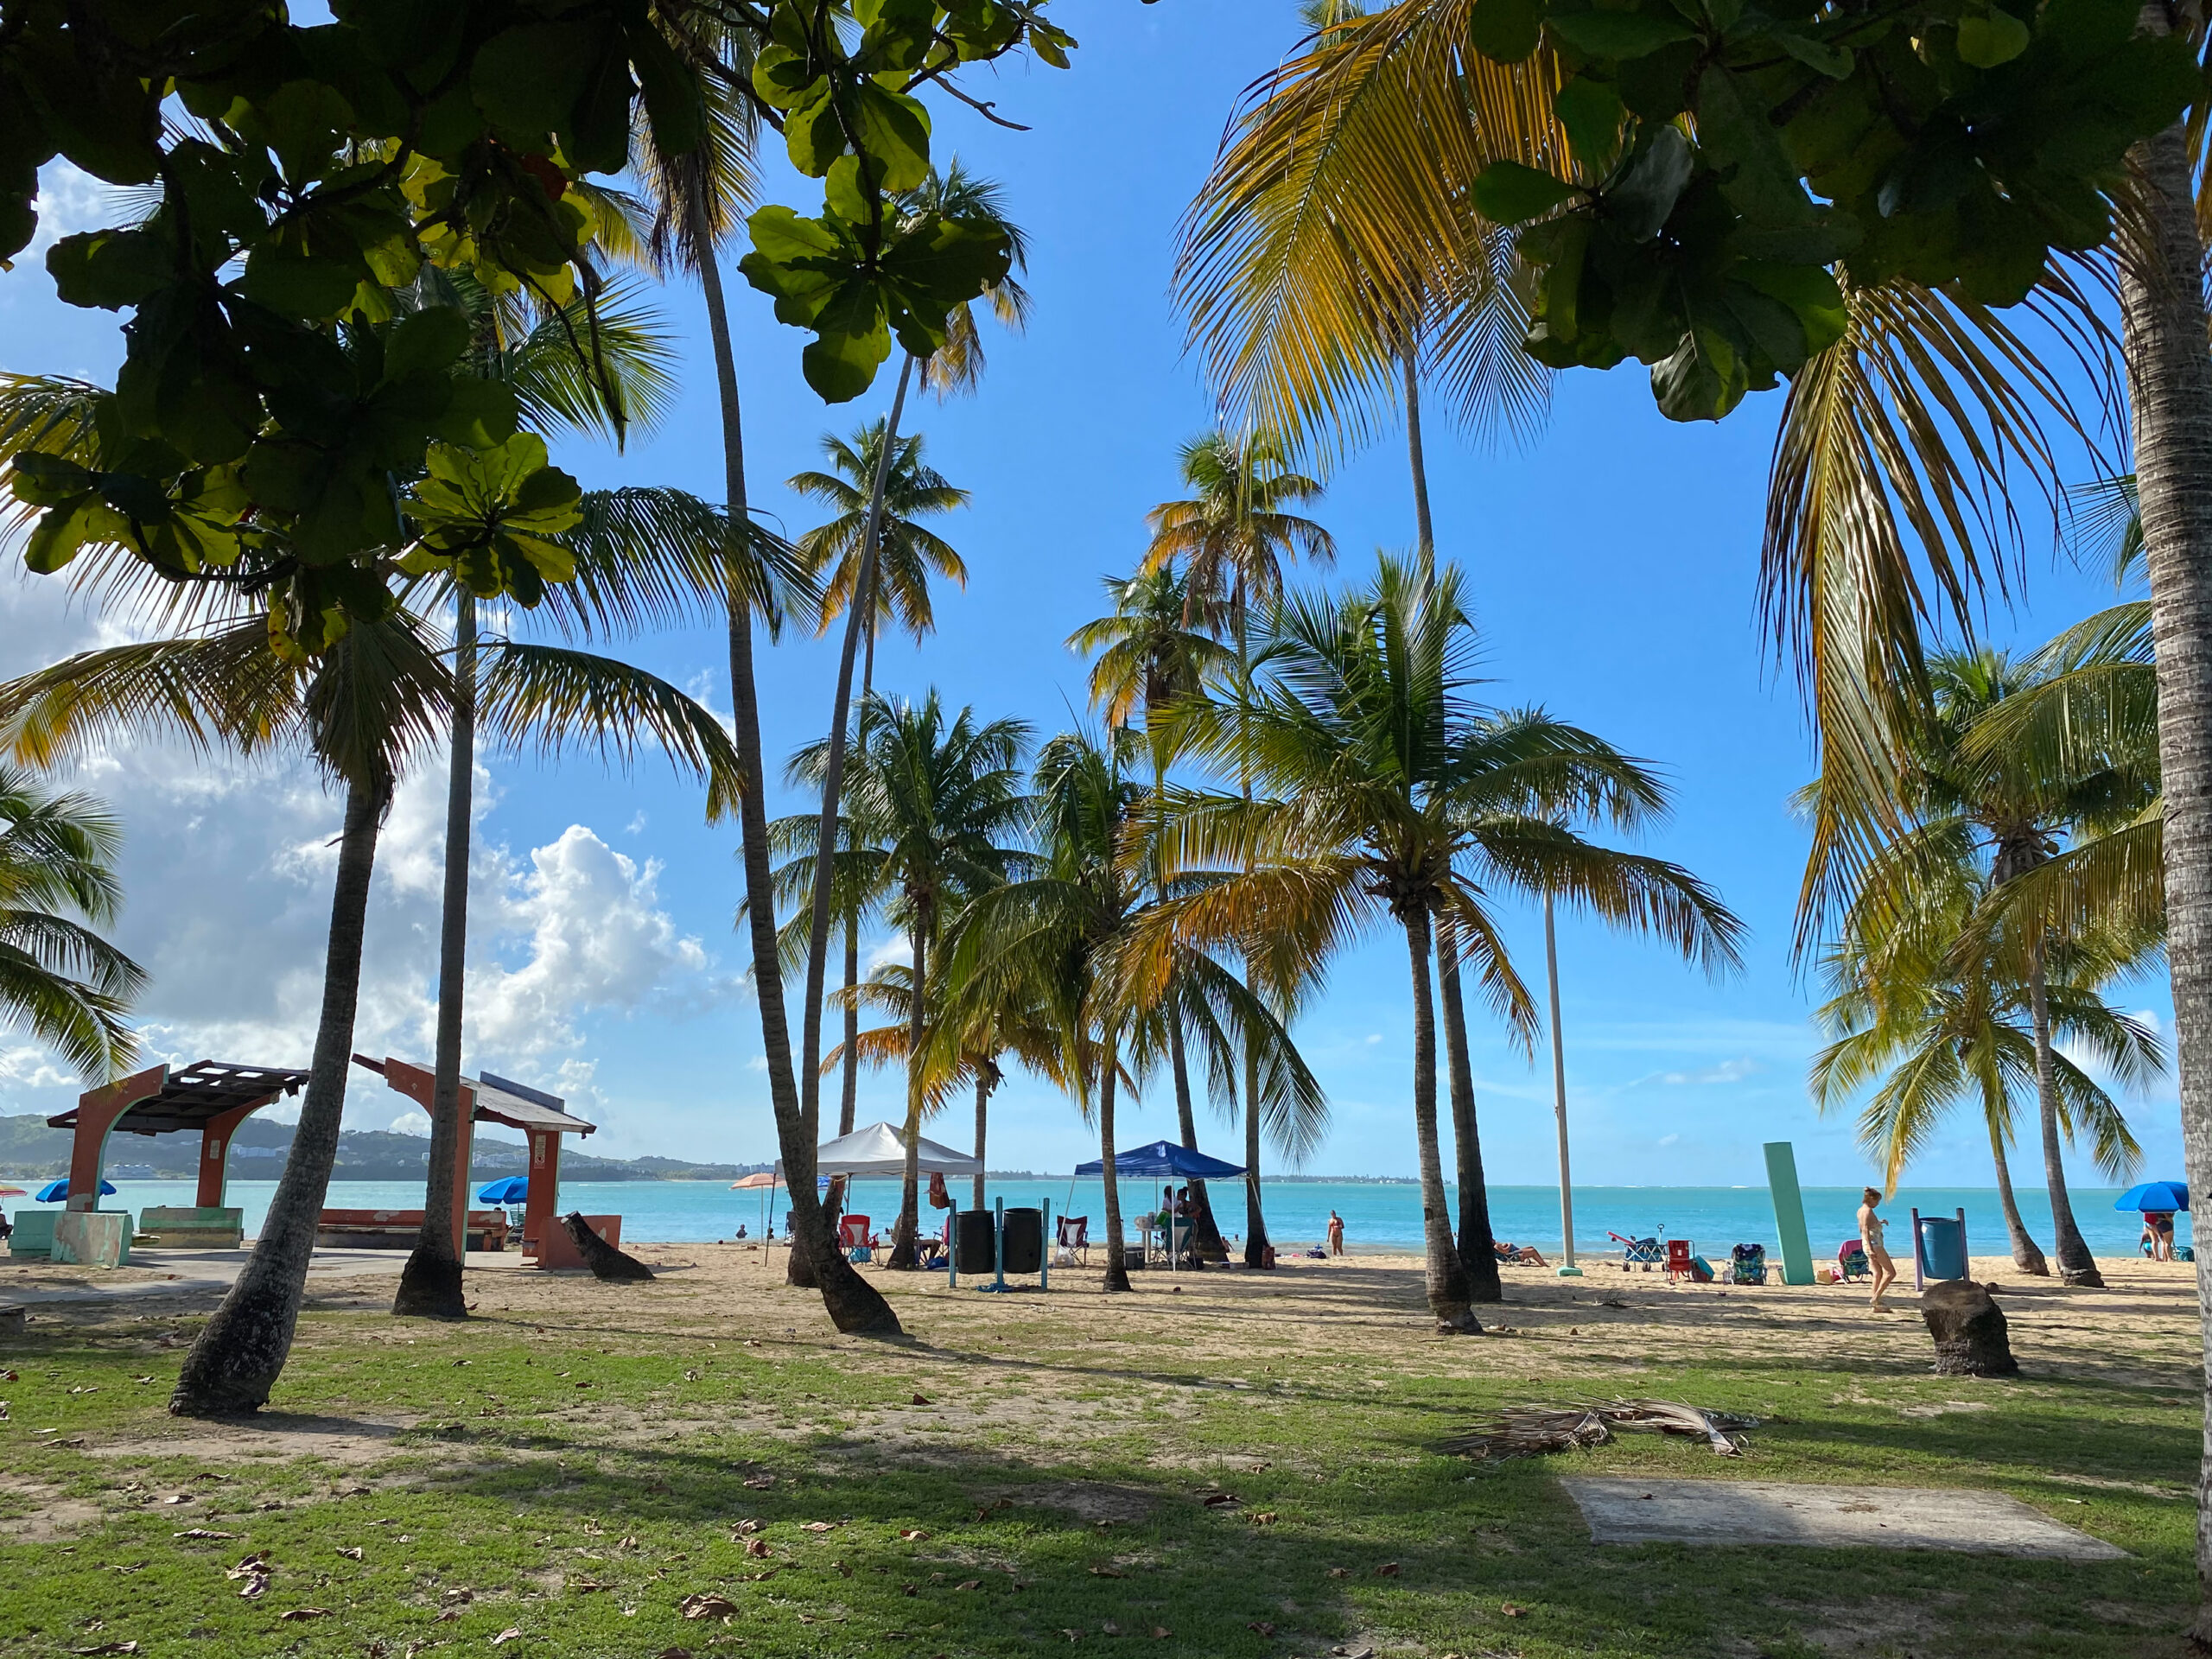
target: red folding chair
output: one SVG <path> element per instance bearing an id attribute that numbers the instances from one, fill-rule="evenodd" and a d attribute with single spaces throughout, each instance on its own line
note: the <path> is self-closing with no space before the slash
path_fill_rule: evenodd
<path id="1" fill-rule="evenodd" d="M 1679 1276 L 1687 1277 L 1694 1275 L 1693 1261 L 1692 1242 L 1683 1239 L 1669 1239 L 1667 1243 L 1666 1270 L 1670 1284 Z"/>
<path id="2" fill-rule="evenodd" d="M 841 1217 L 839 1223 L 839 1244 L 851 1260 L 857 1262 L 872 1260 L 869 1232 L 871 1217 L 863 1214 L 848 1214 Z"/>

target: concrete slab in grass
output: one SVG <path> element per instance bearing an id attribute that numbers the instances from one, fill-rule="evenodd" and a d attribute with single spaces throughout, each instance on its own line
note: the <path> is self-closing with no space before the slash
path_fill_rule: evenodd
<path id="1" fill-rule="evenodd" d="M 1562 1480 L 1599 1544 L 1672 1542 L 1720 1546 L 1917 1548 L 2075 1560 L 2124 1560 L 2126 1551 L 2048 1518 L 2023 1503 L 1999 1494 L 1964 1491 L 1803 1484 L 1720 1479 L 1658 1480 L 1573 1478 Z"/>

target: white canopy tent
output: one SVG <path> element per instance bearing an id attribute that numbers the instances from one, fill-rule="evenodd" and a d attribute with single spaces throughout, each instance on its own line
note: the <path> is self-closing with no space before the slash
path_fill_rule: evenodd
<path id="1" fill-rule="evenodd" d="M 817 1172 L 819 1177 L 843 1176 L 858 1179 L 900 1179 L 906 1168 L 906 1142 L 899 1130 L 889 1123 L 880 1122 L 823 1144 L 817 1150 Z M 917 1145 L 918 1171 L 922 1175 L 971 1176 L 979 1169 L 975 1157 L 920 1137 Z M 780 1176 L 784 1168 L 779 1161 L 776 1170 Z"/>

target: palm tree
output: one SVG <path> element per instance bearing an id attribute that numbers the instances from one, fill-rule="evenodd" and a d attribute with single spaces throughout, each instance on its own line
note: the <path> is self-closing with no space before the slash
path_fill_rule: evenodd
<path id="1" fill-rule="evenodd" d="M 906 397 L 916 367 L 927 365 L 909 353 L 904 359 L 871 483 L 868 512 L 860 531 L 860 556 L 840 658 L 823 762 L 817 857 L 819 865 L 809 931 L 802 1017 L 802 1122 L 810 1135 L 817 1128 L 821 1026 L 832 888 L 830 877 L 843 779 L 856 650 L 863 625 L 872 630 L 877 613 L 875 567 L 889 467 L 898 449 Z M 920 186 L 899 199 L 899 212 L 918 217 L 934 213 L 993 222 L 1007 236 L 1016 268 L 1025 258 L 1025 238 L 1004 216 L 998 186 L 969 175 L 956 163 L 942 172 L 933 169 Z M 940 393 L 973 385 L 983 365 L 980 349 L 955 348 L 954 335 L 949 335 L 944 356 L 949 378 L 940 384 Z M 1002 295 L 1008 315 L 1020 318 L 1027 302 L 1017 286 Z M 954 327 L 973 346 L 972 316 L 964 316 Z"/>
<path id="2" fill-rule="evenodd" d="M 1128 578 L 1103 578 L 1113 611 L 1077 628 L 1066 640 L 1070 649 L 1096 657 L 1089 680 L 1090 701 L 1113 730 L 1128 729 L 1141 710 L 1153 766 L 1152 799 L 1148 809 L 1155 849 L 1160 845 L 1172 747 L 1157 713 L 1175 701 L 1199 695 L 1207 678 L 1224 672 L 1234 661 L 1207 630 L 1216 620 L 1210 607 L 1198 606 L 1196 618 L 1187 582 L 1173 563 Z M 1182 1146 L 1198 1151 L 1198 1139 L 1189 1080 L 1185 1030 L 1181 1020 L 1169 1020 L 1167 1036 Z M 1193 1247 L 1205 1258 L 1225 1261 L 1227 1255 L 1204 1180 L 1191 1182 Z M 1166 894 L 1165 871 L 1154 871 L 1155 896 Z M 1233 1075 L 1227 1096 L 1235 1099 Z"/>
<path id="3" fill-rule="evenodd" d="M 1153 534 L 1140 570 L 1148 575 L 1179 563 L 1184 569 L 1186 624 L 1208 616 L 1235 641 L 1236 685 L 1245 688 L 1250 673 L 1249 612 L 1254 604 L 1270 602 L 1281 593 L 1284 563 L 1297 555 L 1319 563 L 1334 560 L 1334 541 L 1319 524 L 1287 510 L 1320 495 L 1320 483 L 1291 467 L 1284 446 L 1270 429 L 1263 429 L 1237 439 L 1216 430 L 1186 442 L 1179 457 L 1179 474 L 1192 494 L 1157 506 L 1147 518 Z M 1247 1217 L 1244 1256 L 1247 1267 L 1260 1267 L 1268 1248 L 1261 1192 L 1262 1113 L 1255 1099 L 1258 1081 L 1255 1064 L 1248 1061 L 1244 1078 Z M 1256 992 L 1260 984 L 1248 963 L 1247 985 Z"/>
<path id="4" fill-rule="evenodd" d="M 876 700 L 866 711 L 869 730 L 849 779 L 852 815 L 871 826 L 881 849 L 876 880 L 892 896 L 893 914 L 905 927 L 912 954 L 906 1149 L 901 1207 L 887 1266 L 911 1268 L 917 1262 L 918 1131 L 925 1115 L 931 1071 L 923 1034 L 935 1007 L 931 956 L 949 913 L 1024 868 L 1023 854 L 1013 844 L 1030 814 L 1018 770 L 1030 735 L 1027 724 L 1009 718 L 980 723 L 967 708 L 950 721 L 933 690 L 918 705 Z"/>
<path id="5" fill-rule="evenodd" d="M 1493 887 L 1566 898 L 1615 925 L 1655 933 L 1711 969 L 1734 963 L 1740 925 L 1700 882 L 1676 866 L 1592 845 L 1554 819 L 1560 803 L 1573 801 L 1632 823 L 1658 809 L 1650 781 L 1596 739 L 1533 713 L 1483 715 L 1465 701 L 1473 634 L 1459 603 L 1459 577 L 1383 559 L 1376 585 L 1335 602 L 1294 596 L 1268 613 L 1257 664 L 1267 677 L 1239 705 L 1191 708 L 1179 718 L 1195 752 L 1249 775 L 1263 794 L 1193 794 L 1179 805 L 1174 829 L 1185 863 L 1243 868 L 1162 908 L 1159 931 L 1188 941 L 1239 943 L 1272 979 L 1311 971 L 1357 929 L 1385 913 L 1404 931 L 1409 950 L 1414 1036 L 1414 1111 L 1421 1177 L 1430 1305 L 1443 1331 L 1479 1331 L 1445 1198 L 1436 1113 L 1437 1047 L 1430 987 L 1433 918 L 1448 913 L 1488 999 L 1526 1046 L 1536 1023 L 1533 1001 L 1513 966 L 1487 900 Z"/>
<path id="6" fill-rule="evenodd" d="M 880 596 L 874 614 L 862 619 L 860 705 L 864 712 L 873 694 L 876 639 L 882 622 L 896 622 L 918 641 L 934 629 L 929 585 L 931 572 L 965 587 L 967 568 L 957 550 L 918 521 L 964 506 L 969 497 L 921 461 L 923 439 L 918 435 L 900 440 L 883 474 L 881 519 L 874 543 L 875 565 L 871 587 Z M 887 426 L 880 420 L 861 429 L 851 442 L 825 434 L 821 447 L 833 471 L 804 471 L 788 480 L 789 488 L 829 505 L 837 516 L 801 537 L 796 545 L 805 568 L 822 588 L 821 628 L 823 632 L 850 604 L 860 575 L 864 537 Z M 851 1133 L 856 1096 L 858 1006 L 849 995 L 859 979 L 860 912 L 848 906 L 839 913 L 844 931 L 845 1031 L 840 1134 Z"/>
<path id="7" fill-rule="evenodd" d="M 810 1053 L 804 1077 L 795 1066 L 780 979 L 753 631 L 758 607 L 744 582 L 751 518 L 745 467 L 742 409 L 719 257 L 754 194 L 758 112 L 749 92 L 753 60 L 766 35 L 750 22 L 721 22 L 696 13 L 676 43 L 698 80 L 708 116 L 706 142 L 683 156 L 660 153 L 643 123 L 633 135 L 633 160 L 652 213 L 645 249 L 658 272 L 695 274 L 701 283 L 709 327 L 721 418 L 727 518 L 727 618 L 734 739 L 745 774 L 740 807 L 746 912 L 770 1094 L 790 1189 L 796 1237 L 814 1263 L 825 1307 L 841 1332 L 895 1334 L 902 1328 L 887 1300 L 835 1249 L 812 1178 L 818 1127 L 818 1094 Z"/>
<path id="8" fill-rule="evenodd" d="M 2139 818 L 2156 791 L 2156 780 L 2106 763 L 2079 769 L 2045 764 L 2050 757 L 2031 747 L 1967 746 L 1967 733 L 2034 683 L 2036 676 L 1995 651 L 1943 652 L 1930 662 L 1934 713 L 1896 785 L 1900 810 L 1913 828 L 1898 840 L 1910 869 L 1919 843 L 1970 843 L 1988 860 L 1989 908 L 2005 908 L 2008 887 L 2054 859 L 2064 836 L 2120 828 Z M 2010 930 L 2031 1006 L 2043 1152 L 2052 1208 L 2059 1274 L 2068 1284 L 2102 1282 L 2072 1214 L 2063 1161 L 2062 1094 L 2049 1000 L 2051 957 L 2069 938 L 2024 915 Z M 1895 873 L 1871 868 L 1860 880 L 1857 904 L 1894 914 L 1905 906 Z"/>
<path id="9" fill-rule="evenodd" d="M 101 804 L 84 793 L 52 791 L 24 767 L 0 763 L 0 1007 L 16 1027 L 53 1049 L 92 1082 L 118 1076 L 136 1054 L 136 1039 L 123 1017 L 146 980 L 143 969 L 93 930 L 113 922 L 121 909 L 122 892 L 113 867 L 122 842 L 121 825 Z"/>
<path id="10" fill-rule="evenodd" d="M 1813 1096 L 1825 1113 L 1876 1084 L 1859 1116 L 1860 1142 L 1882 1163 L 1885 1187 L 1893 1191 L 1909 1160 L 1955 1104 L 1978 1104 L 1986 1128 L 2013 1259 L 2022 1272 L 2044 1276 L 2050 1268 L 2017 1210 L 2006 1154 L 2018 1093 L 2041 1088 L 2031 992 L 1974 926 L 1991 897 L 1990 862 L 1961 820 L 1949 819 L 1917 832 L 1877 860 L 1865 903 L 1854 906 L 1823 964 L 1831 995 L 1819 1017 L 1836 1038 L 1812 1063 Z M 2145 941 L 2107 928 L 2086 948 L 2067 947 L 2046 993 L 2055 1029 L 2131 1084 L 2162 1070 L 2164 1062 L 2156 1035 L 2097 996 L 2097 984 L 2136 965 Z M 2101 1170 L 2123 1180 L 2135 1163 L 2136 1143 L 2116 1105 L 2063 1050 L 2051 1059 L 2063 1123 L 2070 1139 L 2085 1126 L 2092 1135 Z"/>

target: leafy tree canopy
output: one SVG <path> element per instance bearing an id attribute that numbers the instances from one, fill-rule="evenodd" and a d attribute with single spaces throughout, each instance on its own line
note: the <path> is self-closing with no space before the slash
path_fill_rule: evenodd
<path id="1" fill-rule="evenodd" d="M 1006 274 L 1004 236 L 943 215 L 899 215 L 886 200 L 927 175 L 929 126 L 918 91 L 1024 42 L 1056 64 L 1072 42 L 1038 16 L 1037 0 L 736 0 L 710 10 L 691 0 L 334 0 L 330 23 L 298 26 L 277 0 L 10 0 L 0 31 L 0 261 L 22 251 L 35 234 L 38 168 L 58 156 L 111 184 L 148 188 L 156 204 L 139 223 L 61 238 L 46 262 L 64 301 L 127 314 L 125 363 L 99 410 L 97 465 L 31 452 L 10 463 L 17 499 L 42 512 L 25 551 L 32 569 L 54 571 L 90 544 L 121 545 L 176 580 L 219 580 L 268 597 L 272 638 L 285 654 L 309 658 L 393 604 L 390 557 L 409 542 L 410 518 L 429 528 L 411 558 L 451 563 L 472 590 L 531 603 L 565 573 L 543 539 L 574 521 L 575 486 L 520 427 L 514 392 L 487 367 L 461 307 L 429 305 L 395 319 L 394 293 L 435 267 L 496 296 L 524 293 L 575 322 L 578 357 L 601 378 L 588 175 L 621 171 L 640 118 L 661 154 L 690 152 L 706 134 L 702 79 L 719 68 L 702 41 L 735 21 L 768 41 L 753 85 L 804 172 L 826 180 L 827 208 L 814 220 L 774 207 L 756 216 L 748 276 L 777 296 L 779 317 L 812 328 L 808 378 L 833 401 L 864 391 L 894 334 L 917 351 L 941 343 L 946 314 Z"/>
<path id="2" fill-rule="evenodd" d="M 1847 315 L 1832 267 L 1841 260 L 1861 287 L 1901 278 L 1997 307 L 2023 300 L 2056 251 L 2091 250 L 2107 239 L 2126 147 L 2177 119 L 2198 84 L 2187 41 L 2138 35 L 2136 0 L 1904 0 L 1904 3 L 1834 4 L 1800 0 L 1471 0 L 1466 22 L 1473 49 L 1545 85 L 1566 143 L 1554 154 L 1492 161 L 1475 182 L 1476 207 L 1494 223 L 1521 224 L 1520 254 L 1541 271 L 1528 350 L 1548 365 L 1611 367 L 1630 355 L 1651 366 L 1654 396 L 1670 418 L 1717 418 L 1843 335 Z"/>

